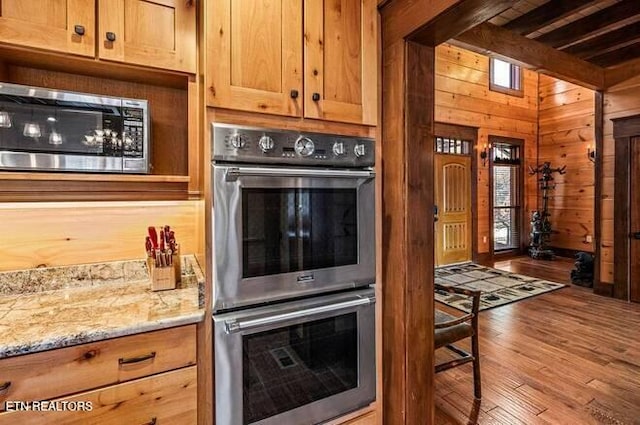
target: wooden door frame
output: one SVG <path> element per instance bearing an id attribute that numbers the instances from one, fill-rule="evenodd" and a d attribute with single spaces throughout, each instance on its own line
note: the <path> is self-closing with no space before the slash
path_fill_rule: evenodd
<path id="1" fill-rule="evenodd" d="M 386 425 L 414 425 L 433 424 L 435 419 L 434 392 L 434 216 L 424 211 L 433 211 L 434 199 L 433 164 L 434 157 L 435 63 L 435 47 L 502 12 L 518 0 L 511 0 L 389 0 L 381 10 L 382 25 L 381 136 L 383 194 L 382 277 L 383 357 L 383 403 L 382 422 Z"/>
<path id="2" fill-rule="evenodd" d="M 524 179 L 525 151 L 525 140 L 508 137 L 489 135 L 488 140 L 491 147 L 488 153 L 489 159 L 489 165 L 488 170 L 489 176 L 489 210 L 490 208 L 489 221 L 490 228 L 489 237 L 489 251 L 491 258 L 518 255 L 525 253 L 524 237 L 526 231 L 525 220 L 525 183 Z M 518 199 L 520 207 L 519 220 L 519 231 L 521 235 L 518 248 L 502 251 L 496 254 L 494 247 L 494 199 L 493 185 L 494 181 L 493 177 L 494 157 L 491 152 L 496 141 L 505 141 L 512 145 L 518 146 L 520 156 L 519 189 Z"/>
<path id="3" fill-rule="evenodd" d="M 477 245 L 478 231 L 477 198 L 478 186 L 478 167 L 477 163 L 478 127 L 474 127 L 442 122 L 435 122 L 434 133 L 436 137 L 441 137 L 441 133 L 446 133 L 451 136 L 465 140 L 471 140 L 471 151 L 469 155 L 471 158 L 471 168 L 470 172 L 471 186 L 471 219 L 472 223 L 471 246 L 471 261 L 478 262 L 478 243 Z M 445 152 L 441 155 L 447 155 Z"/>
<path id="4" fill-rule="evenodd" d="M 631 163 L 631 147 L 632 139 L 640 136 L 640 115 L 612 119 L 613 125 L 613 134 L 615 141 L 615 154 L 614 201 L 614 262 L 615 266 L 614 275 L 613 296 L 620 299 L 629 300 L 630 294 L 630 243 L 631 221 L 630 217 Z"/>

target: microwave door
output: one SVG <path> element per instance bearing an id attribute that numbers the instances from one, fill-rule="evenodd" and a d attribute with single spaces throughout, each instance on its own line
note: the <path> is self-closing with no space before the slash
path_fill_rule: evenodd
<path id="1" fill-rule="evenodd" d="M 370 171 L 249 167 L 238 167 L 215 165 L 213 174 L 215 195 L 214 220 L 215 246 L 225 246 L 226 250 L 215 250 L 216 296 L 216 310 L 368 284 L 375 280 L 374 174 Z"/>

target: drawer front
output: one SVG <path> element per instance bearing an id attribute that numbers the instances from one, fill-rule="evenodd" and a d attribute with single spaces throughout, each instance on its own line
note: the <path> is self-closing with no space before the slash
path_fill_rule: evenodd
<path id="1" fill-rule="evenodd" d="M 176 425 L 194 425 L 197 419 L 197 378 L 196 365 L 186 368 L 128 382 L 56 400 L 58 406 L 66 405 L 68 410 L 62 411 L 15 411 L 0 413 L 0 425 L 38 425 L 42 424 L 73 425 L 87 424 L 116 425 L 128 424 L 135 425 L 167 424 Z M 85 406 L 86 411 L 78 407 Z"/>
<path id="2" fill-rule="evenodd" d="M 4 391 L 0 391 L 0 411 L 4 409 L 4 401 L 9 400 L 45 400 L 134 379 L 196 364 L 196 341 L 195 324 L 180 327 L 151 332 L 22 356 L 0 360 L 0 388 L 9 385 Z"/>

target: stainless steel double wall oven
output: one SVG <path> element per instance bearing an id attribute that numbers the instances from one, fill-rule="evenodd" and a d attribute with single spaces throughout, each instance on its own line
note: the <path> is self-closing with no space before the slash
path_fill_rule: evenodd
<path id="1" fill-rule="evenodd" d="M 375 399 L 375 294 L 370 285 L 375 283 L 375 224 L 374 143 L 369 139 L 283 131 L 216 124 L 213 128 L 213 171 L 214 205 L 213 209 L 214 273 L 214 340 L 217 425 L 256 424 L 317 424 L 365 406 Z"/>

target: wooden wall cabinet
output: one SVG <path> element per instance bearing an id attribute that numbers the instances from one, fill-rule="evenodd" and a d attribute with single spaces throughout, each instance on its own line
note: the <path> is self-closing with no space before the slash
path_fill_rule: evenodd
<path id="1" fill-rule="evenodd" d="M 95 7 L 94 0 L 0 0 L 0 42 L 5 43 L 91 57 L 95 56 Z"/>
<path id="2" fill-rule="evenodd" d="M 0 43 L 47 50 L 119 62 L 188 73 L 196 73 L 196 5 L 194 0 L 99 0 L 97 12 L 95 0 L 0 0 Z"/>
<path id="3" fill-rule="evenodd" d="M 210 106 L 248 111 L 370 125 L 376 125 L 377 98 L 377 12 L 374 0 L 265 0 L 258 4 L 250 0 L 215 0 L 209 4 L 206 17 L 208 46 L 207 99 Z"/>
<path id="4" fill-rule="evenodd" d="M 377 82 L 377 34 L 376 29 L 377 11 L 375 1 L 369 0 L 304 0 L 304 58 L 305 80 L 305 117 L 372 125 L 376 125 L 377 102 L 376 98 Z"/>
<path id="5" fill-rule="evenodd" d="M 196 11 L 195 0 L 99 0 L 98 19 L 99 23 L 98 40 L 98 55 L 102 59 L 192 73 L 196 72 Z"/>

